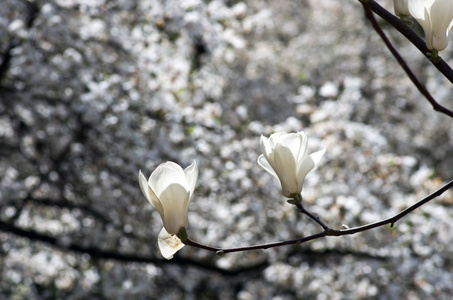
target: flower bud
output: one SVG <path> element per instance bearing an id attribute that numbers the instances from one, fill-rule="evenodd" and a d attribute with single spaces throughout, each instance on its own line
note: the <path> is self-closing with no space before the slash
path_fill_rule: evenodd
<path id="1" fill-rule="evenodd" d="M 452 26 L 453 14 L 453 0 L 404 0 L 410 13 L 417 21 L 423 29 L 425 34 L 425 41 L 428 49 L 440 51 L 446 48 L 448 42 L 447 38 Z"/>
<path id="2" fill-rule="evenodd" d="M 307 155 L 307 150 L 308 136 L 303 132 L 293 133 L 279 132 L 273 134 L 268 138 L 261 135 L 260 144 L 263 154 L 258 157 L 258 164 L 271 174 L 277 178 L 281 184 L 282 192 L 286 197 L 291 198 L 301 193 L 304 180 L 307 174 L 318 164 L 325 152 L 326 149 Z"/>
<path id="3" fill-rule="evenodd" d="M 142 193 L 159 213 L 163 221 L 164 227 L 159 235 L 158 240 L 159 246 L 164 257 L 168 259 L 172 258 L 174 253 L 184 246 L 176 235 L 181 228 L 188 229 L 188 205 L 194 190 L 198 175 L 198 169 L 195 162 L 184 170 L 180 166 L 173 162 L 167 162 L 158 166 L 152 173 L 148 181 L 140 170 L 139 173 L 139 182 Z"/>

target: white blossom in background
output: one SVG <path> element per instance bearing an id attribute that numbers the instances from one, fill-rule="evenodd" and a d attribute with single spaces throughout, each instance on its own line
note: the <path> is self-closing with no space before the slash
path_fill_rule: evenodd
<path id="1" fill-rule="evenodd" d="M 393 0 L 394 4 L 394 10 L 396 15 L 401 17 L 402 16 L 409 16 L 410 14 L 406 2 L 405 4 L 405 0 Z"/>
<path id="2" fill-rule="evenodd" d="M 404 0 L 410 13 L 417 21 L 423 29 L 425 34 L 425 41 L 428 49 L 440 51 L 446 48 L 448 42 L 447 38 L 452 26 L 453 14 L 453 0 Z"/>
<path id="3" fill-rule="evenodd" d="M 282 192 L 286 197 L 291 198 L 301 193 L 304 180 L 306 176 L 320 161 L 325 152 L 325 149 L 319 151 L 311 154 L 307 155 L 308 136 L 303 132 L 291 133 L 280 132 L 271 134 L 269 138 L 262 135 L 260 141 L 260 146 L 263 154 L 258 157 L 258 164 L 271 174 L 277 178 L 281 184 Z"/>
<path id="4" fill-rule="evenodd" d="M 164 227 L 159 234 L 158 241 L 159 247 L 162 254 L 166 259 L 171 259 L 176 252 L 184 246 L 176 235 L 181 228 L 188 229 L 188 205 L 194 190 L 198 176 L 198 168 L 196 162 L 194 162 L 184 170 L 177 164 L 173 162 L 167 162 L 158 166 L 152 173 L 148 181 L 140 170 L 139 173 L 139 183 L 142 192 L 147 199 L 159 213 L 164 223 Z"/>

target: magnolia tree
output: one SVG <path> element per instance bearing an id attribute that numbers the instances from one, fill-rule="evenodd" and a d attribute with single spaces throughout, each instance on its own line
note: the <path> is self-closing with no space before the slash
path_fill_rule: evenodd
<path id="1" fill-rule="evenodd" d="M 0 12 L 0 262 L 0 298 L 11 299 L 202 299 L 448 299 L 453 292 L 452 192 L 452 92 L 451 47 L 448 43 L 453 16 L 453 3 L 446 0 L 362 1 L 345 0 L 223 1 L 138 0 L 134 1 L 30 0 L 3 0 Z"/>

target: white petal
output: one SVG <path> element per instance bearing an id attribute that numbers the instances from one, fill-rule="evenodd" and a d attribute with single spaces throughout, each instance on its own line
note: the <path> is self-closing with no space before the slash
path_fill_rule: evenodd
<path id="1" fill-rule="evenodd" d="M 175 183 L 170 185 L 161 193 L 160 198 L 162 205 L 164 213 L 163 220 L 165 229 L 171 234 L 177 234 L 181 227 L 188 228 L 188 203 L 190 199 L 190 193 L 183 186 L 178 183 Z"/>
<path id="2" fill-rule="evenodd" d="M 433 3 L 430 12 L 432 29 L 433 33 L 432 40 L 432 45 L 433 49 L 440 51 L 446 48 L 448 42 L 447 38 L 448 34 L 449 26 L 452 21 L 453 17 L 453 0 L 438 0 Z"/>
<path id="3" fill-rule="evenodd" d="M 151 199 L 148 182 L 146 178 L 141 171 L 140 169 L 139 172 L 139 182 L 140 188 L 143 194 L 152 205 Z"/>
<path id="4" fill-rule="evenodd" d="M 171 161 L 167 161 L 167 162 L 161 164 L 159 167 L 163 167 L 173 169 L 177 171 L 183 171 L 182 167 L 176 163 Z"/>
<path id="5" fill-rule="evenodd" d="M 299 193 L 298 188 L 296 173 L 296 169 L 297 167 L 296 163 L 296 159 L 293 152 L 290 148 L 285 147 L 278 143 L 274 151 L 274 156 L 275 170 L 280 180 L 282 187 L 282 191 L 285 196 L 289 197 L 290 195 Z"/>
<path id="6" fill-rule="evenodd" d="M 410 14 L 408 10 L 407 5 L 404 1 L 405 0 L 393 0 L 394 4 L 394 10 L 396 15 L 399 16 L 409 16 Z"/>
<path id="7" fill-rule="evenodd" d="M 295 161 L 298 159 L 300 152 L 300 148 L 301 150 L 304 141 L 304 137 L 305 135 L 302 131 L 300 135 L 300 133 L 289 133 L 281 136 L 278 145 L 276 145 L 276 149 L 279 145 L 281 146 L 289 149 L 290 150 Z"/>
<path id="8" fill-rule="evenodd" d="M 195 161 L 193 163 L 184 170 L 185 176 L 188 183 L 189 191 L 190 192 L 189 201 L 195 189 L 196 183 L 198 178 L 199 170 L 198 172 L 198 167 Z"/>
<path id="9" fill-rule="evenodd" d="M 280 131 L 282 132 L 277 132 L 270 135 L 269 139 L 270 143 L 270 146 L 273 147 L 278 143 L 280 142 L 281 137 L 287 135 L 288 133 L 284 131 Z"/>
<path id="10" fill-rule="evenodd" d="M 301 190 L 302 190 L 302 186 L 305 178 L 308 173 L 318 164 L 326 151 L 325 149 L 324 149 L 317 152 L 311 154 L 304 159 L 302 163 L 299 167 L 297 175 L 298 185 L 300 189 Z"/>
<path id="11" fill-rule="evenodd" d="M 271 161 L 271 166 L 273 163 L 273 150 L 270 143 L 270 139 L 262 135 L 261 134 L 260 141 L 260 145 L 261 151 L 268 161 Z"/>
<path id="12" fill-rule="evenodd" d="M 426 8 L 431 6 L 435 0 L 431 0 L 429 4 L 426 0 L 405 0 L 405 4 L 406 4 L 409 11 L 412 16 L 413 17 L 418 20 L 425 21 L 430 21 L 426 19 L 428 15 L 425 14 L 425 12 Z"/>
<path id="13" fill-rule="evenodd" d="M 267 154 L 269 153 L 271 149 L 270 148 L 270 143 L 268 138 L 263 135 L 261 135 L 260 138 L 260 147 L 263 154 Z"/>
<path id="14" fill-rule="evenodd" d="M 319 151 L 311 154 L 309 155 L 312 159 L 316 167 L 317 164 L 318 165 L 320 161 L 324 155 L 326 151 L 326 149 L 323 149 Z"/>
<path id="15" fill-rule="evenodd" d="M 423 29 L 425 34 L 425 41 L 428 49 L 432 49 L 432 27 L 430 17 L 426 5 L 432 6 L 432 3 L 429 3 L 425 0 L 404 0 L 412 17 L 416 19 Z"/>
<path id="16" fill-rule="evenodd" d="M 303 132 L 298 132 L 298 135 L 301 140 L 301 144 L 297 158 L 297 161 L 300 162 L 305 158 L 307 154 L 306 155 L 308 140 L 308 135 Z"/>
<path id="17" fill-rule="evenodd" d="M 153 206 L 159 213 L 163 219 L 164 213 L 164 211 L 161 203 L 159 199 L 149 185 L 145 177 L 141 171 L 140 169 L 139 172 L 139 180 L 140 188 L 143 194 L 146 198 Z"/>
<path id="18" fill-rule="evenodd" d="M 269 173 L 278 179 L 279 179 L 278 176 L 263 154 L 258 157 L 257 162 L 259 165 Z"/>
<path id="19" fill-rule="evenodd" d="M 175 163 L 171 162 L 166 162 L 166 163 L 159 165 L 156 169 L 151 175 L 148 182 L 150 186 L 157 196 L 162 200 L 161 197 L 162 192 L 166 190 L 168 186 L 174 184 L 178 184 L 184 187 L 188 192 L 189 188 L 184 171 L 180 166 Z"/>
<path id="20" fill-rule="evenodd" d="M 168 260 L 173 258 L 174 254 L 179 250 L 184 247 L 184 245 L 179 238 L 175 235 L 170 235 L 163 227 L 158 236 L 158 245 L 160 250 L 163 257 Z"/>
<path id="21" fill-rule="evenodd" d="M 306 176 L 315 166 L 315 164 L 311 156 L 312 155 L 308 156 L 301 162 L 301 163 L 298 169 L 297 177 L 298 187 L 300 189 L 299 194 L 302 190 L 302 188 L 304 180 Z"/>

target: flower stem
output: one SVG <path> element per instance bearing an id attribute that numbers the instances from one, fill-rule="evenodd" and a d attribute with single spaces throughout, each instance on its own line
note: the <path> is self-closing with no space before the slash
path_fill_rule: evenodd
<path id="1" fill-rule="evenodd" d="M 310 212 L 304 208 L 301 201 L 294 201 L 296 202 L 295 204 L 301 213 L 305 214 L 316 222 L 325 230 L 331 229 L 330 228 L 330 227 L 325 224 L 325 223 L 321 221 L 319 217 L 314 215 Z M 300 198 L 302 198 L 301 195 Z"/>

